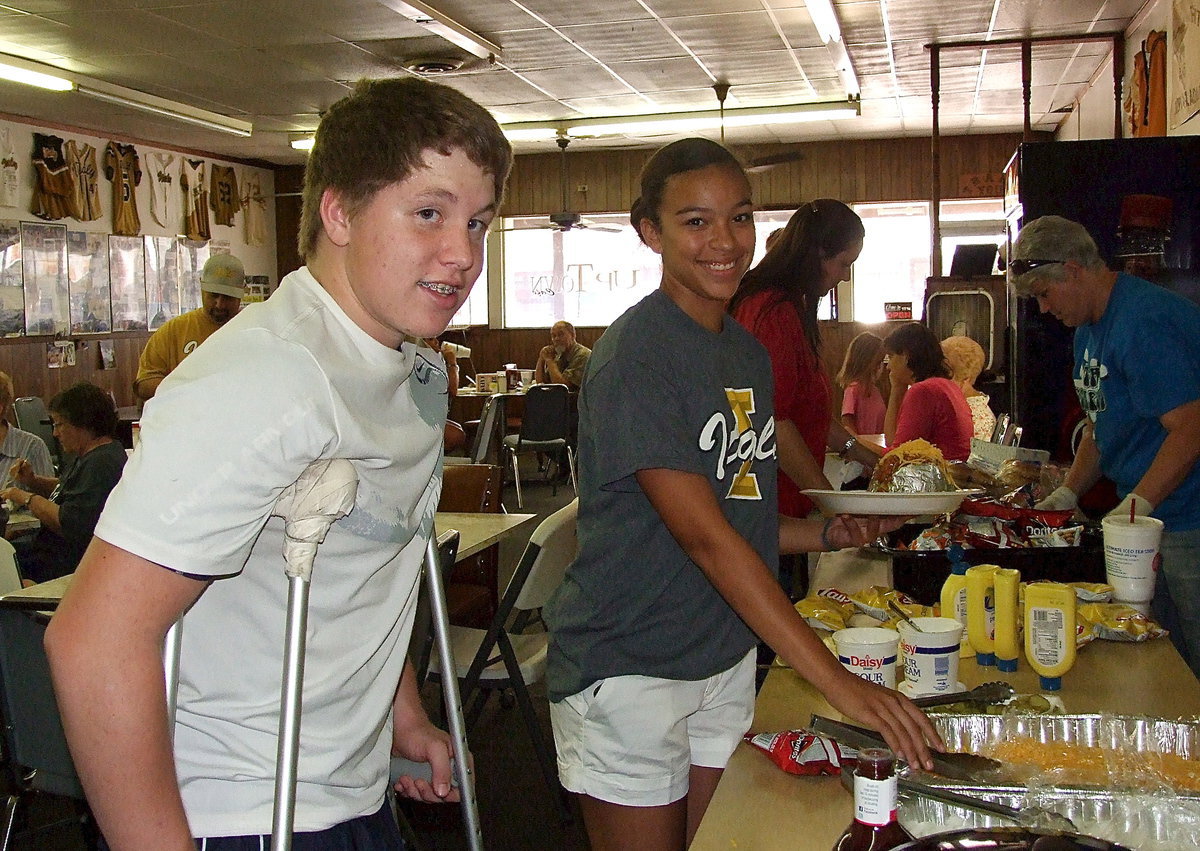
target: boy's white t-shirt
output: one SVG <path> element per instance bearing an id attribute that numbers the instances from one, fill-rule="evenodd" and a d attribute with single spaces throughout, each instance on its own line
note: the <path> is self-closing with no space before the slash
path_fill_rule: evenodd
<path id="1" fill-rule="evenodd" d="M 270 516 L 279 493 L 314 459 L 348 458 L 360 477 L 354 511 L 334 523 L 317 553 L 312 575 L 295 830 L 314 831 L 378 810 L 385 796 L 391 740 L 391 704 L 402 669 L 412 624 L 419 570 L 440 491 L 440 449 L 448 399 L 441 358 L 407 343 L 398 351 L 386 348 L 357 328 L 305 268 L 288 275 L 267 302 L 248 306 L 167 377 L 141 419 L 141 441 L 96 528 L 98 538 L 178 572 L 216 578 L 185 617 L 175 746 L 177 770 L 191 828 L 195 837 L 270 833 L 287 600 L 282 519 Z"/>

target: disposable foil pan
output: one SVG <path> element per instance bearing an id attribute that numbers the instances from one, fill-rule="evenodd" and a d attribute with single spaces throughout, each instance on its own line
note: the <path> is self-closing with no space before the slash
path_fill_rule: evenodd
<path id="1" fill-rule="evenodd" d="M 1200 759 L 1200 720 L 1168 720 L 1144 717 L 1093 714 L 1071 715 L 1008 714 L 1003 715 L 931 713 L 930 717 L 950 750 L 976 752 L 987 745 L 1016 737 L 1027 737 L 1042 742 L 1062 742 L 1129 752 L 1148 752 L 1171 753 L 1186 759 Z"/>
<path id="2" fill-rule="evenodd" d="M 1079 833 L 1103 839 L 1143 851 L 1169 851 L 1200 848 L 1200 802 L 1152 794 L 1124 794 L 1102 791 L 1041 790 L 1036 793 L 961 788 L 957 791 L 1017 809 L 1031 802 L 1071 819 Z M 905 793 L 900 796 L 897 815 L 900 822 L 916 838 L 962 828 L 980 828 L 1012 825 L 1011 820 Z"/>
<path id="3" fill-rule="evenodd" d="M 1166 790 L 1127 792 L 1097 786 L 1052 784 L 1046 778 L 1017 786 L 1007 777 L 967 784 L 921 773 L 922 782 L 1018 808 L 1035 804 L 1070 818 L 1080 832 L 1140 849 L 1200 849 L 1200 793 L 1184 791 L 1177 794 Z M 1200 721 L 1092 714 L 1082 715 L 1040 715 L 1036 714 L 972 715 L 930 713 L 930 718 L 949 750 L 976 752 L 990 744 L 1020 736 L 1043 742 L 1063 742 L 1133 753 L 1165 752 L 1189 759 L 1200 759 Z M 901 797 L 900 819 L 910 831 L 924 835 L 959 827 L 1005 825 L 1001 818 L 906 794 Z"/>

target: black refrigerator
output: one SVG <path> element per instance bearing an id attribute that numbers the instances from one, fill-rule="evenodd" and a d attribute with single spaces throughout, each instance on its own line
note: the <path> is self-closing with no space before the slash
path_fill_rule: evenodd
<path id="1" fill-rule="evenodd" d="M 1123 199 L 1129 195 L 1155 195 L 1171 199 L 1170 239 L 1165 244 L 1161 271 L 1152 280 L 1200 302 L 1200 270 L 1196 264 L 1200 251 L 1200 136 L 1143 139 L 1022 143 L 1005 171 L 1005 206 L 1010 247 L 1022 223 L 1053 213 L 1082 223 L 1094 238 L 1102 255 L 1115 270 L 1121 268 L 1116 257 Z M 1013 419 L 1024 427 L 1022 446 L 1048 449 L 1057 460 L 1070 461 L 1082 418 L 1071 380 L 1073 332 L 1052 316 L 1040 314 L 1035 299 L 1013 298 L 1009 302 L 1010 402 Z"/>

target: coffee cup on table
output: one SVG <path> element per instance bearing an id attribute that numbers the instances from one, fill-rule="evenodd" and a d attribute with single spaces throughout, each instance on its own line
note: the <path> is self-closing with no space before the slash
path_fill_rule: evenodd
<path id="1" fill-rule="evenodd" d="M 1106 582 L 1114 587 L 1113 601 L 1130 605 L 1147 615 L 1154 595 L 1157 572 L 1161 563 L 1159 548 L 1163 531 L 1163 522 L 1156 518 L 1145 516 L 1134 517 L 1132 523 L 1127 516 L 1107 516 L 1102 522 L 1106 577 Z"/>
<path id="2" fill-rule="evenodd" d="M 844 668 L 871 682 L 890 688 L 895 688 L 899 637 L 896 631 L 879 627 L 855 627 L 838 630 L 833 636 L 837 655 Z"/>

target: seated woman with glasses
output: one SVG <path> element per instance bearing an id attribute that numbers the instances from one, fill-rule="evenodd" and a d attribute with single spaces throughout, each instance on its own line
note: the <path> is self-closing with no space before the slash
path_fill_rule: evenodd
<path id="1" fill-rule="evenodd" d="M 967 460 L 970 444 L 974 429 L 971 411 L 960 387 L 951 380 L 951 372 L 937 336 L 917 321 L 901 325 L 884 340 L 884 347 L 889 356 L 888 363 L 891 387 L 884 424 L 885 439 L 888 446 L 893 447 L 910 440 L 920 438 L 938 446 L 946 460 Z"/>
<path id="2" fill-rule="evenodd" d="M 27 508 L 42 524 L 37 532 L 14 541 L 22 574 L 28 581 L 43 582 L 73 572 L 89 543 L 100 514 L 109 494 L 119 479 L 127 457 L 125 450 L 113 437 L 117 422 L 116 408 L 108 392 L 90 383 L 81 382 L 57 394 L 48 405 L 54 432 L 66 456 L 61 477 L 39 475 L 24 458 L 11 466 L 10 476 L 15 485 L 0 491 L 0 497 L 9 500 L 18 508 Z"/>

